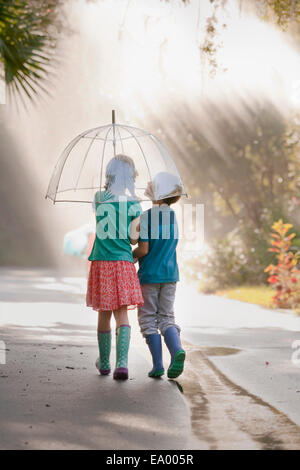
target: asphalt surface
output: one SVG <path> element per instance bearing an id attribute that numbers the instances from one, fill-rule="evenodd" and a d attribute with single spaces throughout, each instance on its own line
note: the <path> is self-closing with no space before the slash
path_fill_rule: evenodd
<path id="1" fill-rule="evenodd" d="M 200 295 L 192 286 L 179 285 L 177 295 L 177 316 L 183 331 L 184 338 L 192 344 L 204 349 L 211 362 L 229 379 L 249 392 L 257 396 L 287 415 L 293 421 L 300 427 L 300 317 L 291 312 L 283 311 L 275 311 L 251 304 L 215 296 Z"/>
<path id="2" fill-rule="evenodd" d="M 37 272 L 12 270 L 2 272 L 0 302 L 1 345 L 6 349 L 6 364 L 0 365 L 0 449 L 182 449 L 194 447 L 188 406 L 175 382 L 166 379 L 154 380 L 148 378 L 147 373 L 150 368 L 150 358 L 137 328 L 136 313 L 132 312 L 132 339 L 130 351 L 130 379 L 125 382 L 115 382 L 111 376 L 101 377 L 93 364 L 98 354 L 96 336 L 96 313 L 84 306 L 82 294 L 85 279 L 54 277 Z M 115 347 L 113 343 L 112 360 L 115 356 Z"/>
<path id="3" fill-rule="evenodd" d="M 149 379 L 150 357 L 137 325 L 136 312 L 131 311 L 132 337 L 129 361 L 130 367 L 130 380 L 122 383 L 115 382 L 111 377 L 100 377 L 94 366 L 97 350 L 95 334 L 96 314 L 83 303 L 85 284 L 85 278 L 66 276 L 60 273 L 1 269 L 0 295 L 0 363 L 6 354 L 6 363 L 0 366 L 0 449 L 250 449 L 300 449 L 299 406 L 299 367 L 291 361 L 291 342 L 299 337 L 299 319 L 292 314 L 263 311 L 259 307 L 210 296 L 201 296 L 190 286 L 179 284 L 176 305 L 176 313 L 187 352 L 186 371 L 177 381 Z M 165 367 L 170 358 L 164 348 Z M 115 353 L 113 344 L 112 361 Z"/>

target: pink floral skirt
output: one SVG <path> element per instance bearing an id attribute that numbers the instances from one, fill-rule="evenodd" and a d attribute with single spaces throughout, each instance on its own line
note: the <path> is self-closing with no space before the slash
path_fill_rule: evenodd
<path id="1" fill-rule="evenodd" d="M 99 261 L 91 261 L 88 281 L 86 299 L 86 304 L 97 311 L 110 310 L 116 310 L 123 306 L 127 306 L 131 309 L 144 304 L 139 281 L 134 264 L 128 261 Z"/>

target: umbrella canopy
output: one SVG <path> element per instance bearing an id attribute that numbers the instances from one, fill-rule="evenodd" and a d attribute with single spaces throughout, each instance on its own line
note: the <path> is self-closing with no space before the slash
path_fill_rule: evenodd
<path id="1" fill-rule="evenodd" d="M 172 196 L 181 194 L 186 195 L 180 176 L 174 161 L 165 145 L 156 137 L 147 131 L 130 126 L 115 123 L 114 110 L 112 124 L 107 125 L 87 130 L 76 137 L 67 145 L 56 165 L 50 181 L 46 196 L 54 202 L 94 202 L 95 192 L 107 189 L 108 177 L 114 178 L 113 173 L 114 162 L 112 158 L 121 156 L 126 163 L 126 158 L 134 164 L 133 178 L 134 190 L 130 193 L 142 200 L 149 200 L 159 196 L 155 189 L 162 186 L 163 174 L 169 177 L 166 187 L 170 186 L 170 180 L 177 182 L 171 192 Z M 124 164 L 124 172 L 129 166 Z M 156 184 L 158 178 L 160 185 Z"/>

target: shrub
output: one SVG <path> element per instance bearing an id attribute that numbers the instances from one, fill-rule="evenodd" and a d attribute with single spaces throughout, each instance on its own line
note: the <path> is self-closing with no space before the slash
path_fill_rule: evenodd
<path id="1" fill-rule="evenodd" d="M 269 264 L 265 270 L 269 276 L 268 281 L 274 288 L 277 291 L 272 300 L 277 307 L 286 308 L 300 308 L 300 271 L 297 266 L 300 256 L 300 251 L 294 252 L 291 249 L 291 240 L 296 236 L 295 232 L 288 235 L 289 230 L 294 226 L 291 224 L 285 223 L 280 219 L 272 225 L 273 232 L 270 240 L 271 248 L 268 248 L 270 252 L 276 253 L 277 265 Z"/>
<path id="2" fill-rule="evenodd" d="M 258 234 L 254 234 L 245 241 L 241 237 L 237 231 L 233 231 L 228 234 L 222 239 L 216 239 L 211 242 L 209 249 L 205 254 L 194 258 L 188 261 L 184 269 L 185 273 L 191 279 L 200 279 L 200 290 L 205 293 L 212 293 L 219 290 L 247 284 L 248 285 L 262 283 L 266 283 L 266 276 L 263 272 L 266 262 L 270 262 L 272 258 L 270 253 L 267 250 L 268 245 L 266 241 L 260 238 Z"/>
<path id="3" fill-rule="evenodd" d="M 270 227 L 265 223 L 261 229 L 251 229 L 244 224 L 228 234 L 221 239 L 216 239 L 211 242 L 209 248 L 204 255 L 200 255 L 189 260 L 184 263 L 184 271 L 186 276 L 194 280 L 200 280 L 200 290 L 204 293 L 213 293 L 217 291 L 239 286 L 264 285 L 268 285 L 268 278 L 272 275 L 265 270 L 266 265 L 273 266 L 271 263 L 274 261 L 274 252 L 273 248 L 278 248 L 272 245 L 272 251 L 269 250 Z M 295 252 L 299 249 L 293 237 L 289 237 L 293 242 L 293 247 L 289 246 L 289 251 L 297 257 Z M 298 284 L 295 284 L 293 279 L 292 283 L 293 291 L 299 289 Z M 273 236 L 272 239 L 277 240 L 277 237 Z"/>

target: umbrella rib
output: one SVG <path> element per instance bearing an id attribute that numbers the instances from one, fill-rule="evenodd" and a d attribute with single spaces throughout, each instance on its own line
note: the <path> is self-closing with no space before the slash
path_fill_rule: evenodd
<path id="1" fill-rule="evenodd" d="M 92 200 L 76 200 L 78 199 L 74 200 L 70 199 L 71 200 L 57 200 L 54 202 L 71 202 L 75 203 L 73 202 L 84 203 L 89 203 L 89 204 L 93 202 Z"/>
<path id="2" fill-rule="evenodd" d="M 152 181 L 150 169 L 146 158 L 143 150 L 139 142 L 135 136 L 128 128 L 130 126 L 125 127 L 121 125 L 118 125 L 122 128 L 126 130 L 130 133 L 135 140 L 139 147 L 141 151 L 143 156 L 148 170 L 150 181 Z"/>
<path id="3" fill-rule="evenodd" d="M 98 128 L 93 128 L 83 132 L 74 138 L 66 147 L 62 153 L 55 166 L 49 183 L 46 195 L 47 196 L 50 190 L 51 185 L 53 177 L 55 176 L 56 170 L 59 166 L 61 162 L 62 156 L 64 156 L 66 152 L 67 154 L 63 163 L 56 186 L 54 195 L 54 199 L 53 201 L 55 204 L 55 198 L 60 181 L 61 177 L 66 161 L 68 158 L 71 151 L 80 139 L 90 132 L 99 128 L 97 127 Z"/>
<path id="4" fill-rule="evenodd" d="M 128 129 L 136 129 L 142 132 L 142 130 L 138 128 L 134 128 L 133 126 L 123 126 L 119 124 L 115 124 L 116 128 L 121 127 L 122 127 L 129 132 Z M 128 137 L 124 137 L 116 138 L 116 140 L 124 140 L 131 139 L 132 137 L 130 134 Z M 139 136 L 140 138 L 144 137 L 152 135 L 150 134 L 152 133 L 147 133 L 145 132 Z M 95 138 L 87 135 L 86 135 L 81 136 L 86 139 L 92 139 Z M 97 137 L 96 140 L 105 140 L 105 138 L 101 137 Z M 91 129 L 90 131 L 100 129 L 98 128 L 93 128 L 95 129 Z M 102 129 L 108 126 L 102 126 L 100 130 Z M 107 141 L 113 141 L 113 139 L 107 139 Z"/>
<path id="5" fill-rule="evenodd" d="M 102 174 L 103 170 L 103 162 L 105 150 L 106 145 L 107 141 L 107 137 L 111 129 L 111 126 L 110 126 L 106 134 L 103 146 L 102 155 L 101 163 L 100 174 L 100 180 L 99 185 L 100 191 L 101 193 Z"/>
<path id="6" fill-rule="evenodd" d="M 79 190 L 86 190 L 97 189 L 100 187 L 98 186 L 92 186 L 90 187 L 79 187 Z M 73 186 L 72 188 L 65 189 L 57 191 L 57 194 L 64 193 L 62 192 L 74 191 L 74 190 Z M 147 188 L 145 187 L 138 187 L 135 189 L 140 190 L 144 190 Z M 51 193 L 49 193 L 48 197 L 52 195 L 53 197 L 53 194 Z"/>
<path id="7" fill-rule="evenodd" d="M 56 186 L 55 191 L 55 195 L 54 204 L 56 200 L 56 198 L 57 190 L 60 182 L 62 173 L 66 162 L 69 156 L 71 151 L 81 138 L 81 135 L 79 135 L 72 141 L 69 144 L 66 148 L 63 153 L 67 152 L 67 154 L 63 163 Z M 55 175 L 56 168 L 58 168 L 60 163 L 60 159 L 56 164 L 53 175 L 54 173 Z M 49 185 L 50 188 L 51 183 L 51 179 Z M 49 192 L 49 187 L 48 190 Z"/>
<path id="8" fill-rule="evenodd" d="M 125 125 L 117 124 L 121 127 L 125 128 L 125 130 L 131 129 L 140 131 L 142 134 L 142 136 L 150 135 L 150 133 L 142 129 L 135 127 L 127 125 Z"/>
<path id="9" fill-rule="evenodd" d="M 93 144 L 95 140 L 100 131 L 101 130 L 98 130 L 94 137 L 91 141 L 86 152 L 84 159 L 81 166 L 79 174 L 77 179 L 76 184 L 74 189 L 77 190 L 78 185 L 81 174 L 86 160 L 91 147 Z"/>
<path id="10" fill-rule="evenodd" d="M 124 148 L 121 136 L 119 129 L 119 127 L 120 126 L 116 125 L 120 140 L 121 144 L 122 152 L 124 155 Z"/>
<path id="11" fill-rule="evenodd" d="M 116 141 L 121 140 L 121 141 L 130 139 L 133 137 L 130 135 L 127 137 L 121 137 L 116 138 Z M 87 136 L 83 136 L 83 138 L 88 139 L 92 139 L 95 137 Z M 96 140 L 100 140 L 104 141 L 106 139 L 102 137 L 97 137 Z M 139 137 L 144 137 L 149 135 L 151 134 L 144 134 Z M 113 139 L 107 139 L 108 143 L 110 140 L 112 143 Z M 116 127 L 121 126 L 118 124 L 116 124 Z"/>

